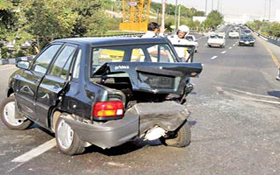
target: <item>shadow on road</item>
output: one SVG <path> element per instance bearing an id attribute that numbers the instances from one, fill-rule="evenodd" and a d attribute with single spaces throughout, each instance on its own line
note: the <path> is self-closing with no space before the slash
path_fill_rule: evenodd
<path id="1" fill-rule="evenodd" d="M 157 146 L 162 145 L 162 144 L 158 138 L 158 140 L 150 141 L 145 141 L 142 139 L 136 139 L 138 140 L 128 142 L 122 145 L 108 149 L 103 150 L 103 149 L 93 145 L 87 148 L 85 153 L 90 153 L 97 152 L 103 154 L 107 156 L 117 156 L 133 152 L 138 150 L 146 146 Z"/>
<path id="2" fill-rule="evenodd" d="M 268 95 L 273 96 L 279 98 L 280 98 L 280 91 L 268 91 L 268 93 L 267 91 Z"/>

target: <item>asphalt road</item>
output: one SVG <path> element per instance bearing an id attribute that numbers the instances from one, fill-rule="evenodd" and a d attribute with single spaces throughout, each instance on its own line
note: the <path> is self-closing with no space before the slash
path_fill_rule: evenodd
<path id="1" fill-rule="evenodd" d="M 190 146 L 185 148 L 172 148 L 161 145 L 158 141 L 148 142 L 137 140 L 109 150 L 103 150 L 93 146 L 87 149 L 85 154 L 72 157 L 63 154 L 55 147 L 29 161 L 22 163 L 11 162 L 12 160 L 52 139 L 52 135 L 35 126 L 25 131 L 19 131 L 9 130 L 0 122 L 0 174 L 15 174 L 19 175 L 32 174 L 107 174 L 162 174 L 223 175 L 247 175 L 280 174 L 279 164 L 280 160 L 280 117 L 279 113 L 280 107 L 280 83 L 275 81 L 276 67 L 270 55 L 261 43 L 257 39 L 255 47 L 238 47 L 236 39 L 226 39 L 226 48 L 209 48 L 205 45 L 208 38 L 197 36 L 199 40 L 199 47 L 198 52 L 195 56 L 195 62 L 200 62 L 204 64 L 204 70 L 200 77 L 192 81 L 196 84 L 195 89 L 189 98 L 187 107 L 192 113 L 190 120 L 192 128 L 192 142 Z M 12 65 L 0 66 L 0 102 L 5 96 L 5 90 L 8 77 L 15 69 Z M 228 26 L 223 29 L 228 32 Z"/>

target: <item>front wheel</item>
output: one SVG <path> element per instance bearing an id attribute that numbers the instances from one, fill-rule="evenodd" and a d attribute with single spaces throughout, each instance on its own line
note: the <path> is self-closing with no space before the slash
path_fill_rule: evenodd
<path id="1" fill-rule="evenodd" d="M 163 144 L 167 146 L 178 147 L 185 147 L 189 145 L 191 141 L 191 131 L 190 126 L 188 122 L 187 122 L 175 133 L 175 137 L 171 138 L 167 138 L 161 137 L 160 139 Z"/>
<path id="2" fill-rule="evenodd" d="M 16 114 L 19 115 L 20 115 L 16 109 L 16 105 L 15 96 L 13 95 L 2 101 L 0 108 L 0 117 L 3 122 L 8 128 L 16 130 L 22 130 L 26 129 L 32 125 L 33 123 L 32 121 L 23 116 L 19 118 L 15 118 Z"/>
<path id="3" fill-rule="evenodd" d="M 55 136 L 58 148 L 64 153 L 70 155 L 80 154 L 84 152 L 85 150 L 84 143 L 74 131 L 68 123 L 67 124 L 64 118 L 60 116 L 56 123 L 55 132 Z"/>

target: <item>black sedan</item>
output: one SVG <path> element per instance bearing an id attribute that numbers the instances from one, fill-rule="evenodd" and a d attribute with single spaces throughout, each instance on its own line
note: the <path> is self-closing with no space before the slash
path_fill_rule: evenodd
<path id="1" fill-rule="evenodd" d="M 114 147 L 139 137 L 143 137 L 148 140 L 160 139 L 166 146 L 185 147 L 190 143 L 191 135 L 190 126 L 187 121 L 189 113 L 185 106 L 187 94 L 191 92 L 193 86 L 189 81 L 189 77 L 196 77 L 202 70 L 202 65 L 198 63 L 181 63 L 171 43 L 165 38 L 144 39 L 124 38 L 73 38 L 56 40 L 49 45 L 31 62 L 20 61 L 16 63 L 19 69 L 11 76 L 8 84 L 7 97 L 0 106 L 0 117 L 7 128 L 20 130 L 28 128 L 34 122 L 55 134 L 57 145 L 62 152 L 70 155 L 82 153 L 86 147 L 92 144 L 104 149 Z"/>
<path id="2" fill-rule="evenodd" d="M 241 35 L 240 38 L 239 42 L 239 46 L 252 46 L 253 47 L 255 43 L 255 38 L 251 35 Z"/>

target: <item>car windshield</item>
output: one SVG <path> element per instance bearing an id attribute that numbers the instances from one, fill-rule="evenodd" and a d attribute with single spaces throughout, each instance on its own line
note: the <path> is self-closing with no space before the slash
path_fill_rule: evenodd
<path id="1" fill-rule="evenodd" d="M 223 36 L 219 35 L 211 35 L 210 38 L 213 39 L 223 39 Z"/>
<path id="2" fill-rule="evenodd" d="M 186 36 L 186 39 L 189 41 L 194 41 L 193 37 L 191 36 Z"/>
<path id="3" fill-rule="evenodd" d="M 129 62 L 166 62 L 171 63 L 175 62 L 176 59 L 169 45 L 165 44 L 147 44 L 143 45 L 122 45 L 118 46 L 98 47 L 92 48 L 92 66 L 95 67 L 103 64 L 109 62 L 124 62 L 122 61 Z"/>

